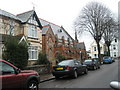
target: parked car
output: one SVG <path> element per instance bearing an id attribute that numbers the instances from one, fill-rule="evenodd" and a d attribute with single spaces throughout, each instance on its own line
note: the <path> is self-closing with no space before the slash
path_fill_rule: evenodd
<path id="1" fill-rule="evenodd" d="M 111 58 L 111 57 L 108 56 L 104 56 L 103 59 L 103 64 L 107 63 L 111 64 L 113 62 Z"/>
<path id="2" fill-rule="evenodd" d="M 66 76 L 73 76 L 71 77 L 76 78 L 79 76 L 77 75 L 83 73 L 87 74 L 88 72 L 87 66 L 85 65 L 83 65 L 79 62 L 81 61 L 75 60 L 65 60 L 63 61 L 59 63 L 57 63 L 59 64 L 53 67 L 53 72 L 52 70 L 53 77 L 54 75 L 57 80 L 59 77 Z"/>
<path id="3" fill-rule="evenodd" d="M 115 62 L 115 58 L 111 57 L 112 62 Z"/>
<path id="4" fill-rule="evenodd" d="M 100 62 L 99 64 L 98 60 L 92 59 L 88 59 L 84 61 L 83 64 L 88 66 L 86 67 L 89 69 L 97 70 L 95 69 L 100 69 Z"/>
<path id="5" fill-rule="evenodd" d="M 96 60 L 101 64 L 99 65 L 103 65 L 103 60 L 101 60 L 101 63 L 100 63 L 98 58 L 93 58 L 91 59 Z"/>
<path id="6" fill-rule="evenodd" d="M 18 88 L 16 89 L 21 88 L 23 88 L 23 90 L 38 90 L 38 85 L 40 80 L 40 76 L 39 75 L 36 71 L 30 70 L 21 70 L 12 64 L 4 60 L 1 60 L 0 58 L 0 81 L 2 78 L 2 87 L 3 89 L 7 89 Z"/>

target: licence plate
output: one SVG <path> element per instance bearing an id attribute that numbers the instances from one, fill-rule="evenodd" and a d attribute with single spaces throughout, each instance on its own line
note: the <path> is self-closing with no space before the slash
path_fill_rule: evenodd
<path id="1" fill-rule="evenodd" d="M 63 68 L 57 68 L 57 70 L 63 70 Z"/>

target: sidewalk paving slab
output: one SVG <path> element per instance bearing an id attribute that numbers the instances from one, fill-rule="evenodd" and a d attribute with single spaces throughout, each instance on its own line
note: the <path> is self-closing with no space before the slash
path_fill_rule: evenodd
<path id="1" fill-rule="evenodd" d="M 40 83 L 51 80 L 55 79 L 55 77 L 50 73 L 48 74 L 44 74 L 40 75 Z"/>

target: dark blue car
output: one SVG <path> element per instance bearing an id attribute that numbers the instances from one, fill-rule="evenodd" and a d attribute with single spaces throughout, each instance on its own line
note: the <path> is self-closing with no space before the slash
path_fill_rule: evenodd
<path id="1" fill-rule="evenodd" d="M 103 58 L 103 64 L 107 63 L 111 64 L 112 62 L 112 61 L 111 57 L 107 56 L 106 56 L 104 57 Z"/>
<path id="2" fill-rule="evenodd" d="M 100 69 L 100 62 L 99 64 L 98 60 L 92 59 L 88 59 L 84 61 L 83 64 L 88 66 L 86 67 L 89 69 L 97 70 L 95 69 Z"/>

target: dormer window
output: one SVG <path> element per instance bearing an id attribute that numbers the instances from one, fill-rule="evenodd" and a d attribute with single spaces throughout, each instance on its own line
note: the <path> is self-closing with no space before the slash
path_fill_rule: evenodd
<path id="1" fill-rule="evenodd" d="M 62 32 L 62 29 L 59 29 L 58 32 Z"/>

